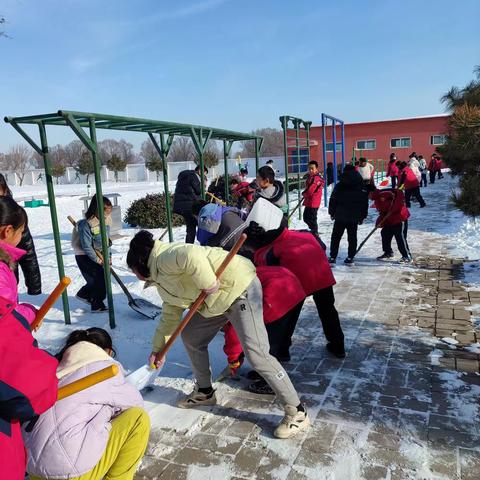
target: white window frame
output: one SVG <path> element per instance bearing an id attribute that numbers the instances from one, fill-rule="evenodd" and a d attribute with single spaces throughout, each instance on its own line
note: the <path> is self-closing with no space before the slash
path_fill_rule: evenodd
<path id="1" fill-rule="evenodd" d="M 444 134 L 435 134 L 430 136 L 430 144 L 435 146 L 444 145 L 446 142 L 446 135 Z M 443 139 L 442 143 L 434 143 L 434 137 L 442 137 Z"/>
<path id="2" fill-rule="evenodd" d="M 326 153 L 331 152 L 333 153 L 333 142 L 326 142 Z M 340 141 L 336 141 L 337 145 L 336 152 L 341 152 L 342 148 L 342 142 Z M 332 147 L 330 150 L 329 147 L 330 146 Z"/>
<path id="3" fill-rule="evenodd" d="M 411 137 L 396 137 L 390 139 L 390 147 L 391 149 L 406 148 L 411 148 Z M 393 146 L 392 143 L 395 140 L 399 140 L 401 144 L 402 142 L 402 140 L 406 140 L 408 139 L 409 141 L 409 145 L 405 146 L 399 145 L 401 146 Z"/>
<path id="4" fill-rule="evenodd" d="M 364 151 L 365 150 L 376 150 L 376 139 L 367 139 L 363 140 L 357 140 L 356 143 L 356 149 Z M 365 142 L 365 143 L 369 142 L 373 142 L 374 145 L 373 148 L 360 148 L 358 145 L 359 142 Z"/>

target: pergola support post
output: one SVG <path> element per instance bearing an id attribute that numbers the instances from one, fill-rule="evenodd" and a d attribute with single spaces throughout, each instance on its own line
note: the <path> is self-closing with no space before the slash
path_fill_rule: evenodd
<path id="1" fill-rule="evenodd" d="M 94 174 L 96 191 L 97 205 L 100 224 L 102 245 L 103 265 L 107 296 L 107 300 L 109 308 L 109 322 L 112 329 L 116 328 L 114 307 L 111 283 L 110 261 L 109 244 L 109 240 L 107 234 L 104 212 L 104 208 L 100 163 L 98 153 L 96 133 L 95 122 L 92 117 L 89 122 L 89 126 L 90 138 L 94 148 L 91 151 L 94 168 Z"/>
<path id="2" fill-rule="evenodd" d="M 170 242 L 173 242 L 173 232 L 172 228 L 173 222 L 170 199 L 168 172 L 168 165 L 166 160 L 175 135 L 170 134 L 166 141 L 163 133 L 159 133 L 160 141 L 160 146 L 154 136 L 152 132 L 147 132 L 162 161 L 162 167 L 164 190 L 167 215 L 167 227 Z"/>
<path id="3" fill-rule="evenodd" d="M 228 204 L 229 198 L 229 183 L 228 162 L 228 157 L 231 151 L 233 145 L 233 141 L 231 141 L 223 140 L 224 165 L 224 172 L 225 200 Z"/>
<path id="4" fill-rule="evenodd" d="M 199 161 L 201 184 L 201 195 L 202 199 L 205 199 L 205 175 L 204 168 L 205 170 L 204 159 L 204 154 L 206 146 L 212 135 L 212 130 L 207 130 L 207 134 L 204 138 L 204 133 L 202 128 L 199 128 L 197 132 L 194 127 L 191 130 L 191 137 L 195 147 L 199 156 Z"/>
<path id="5" fill-rule="evenodd" d="M 45 125 L 41 121 L 38 125 L 41 144 L 41 148 L 40 152 L 43 157 L 47 190 L 49 202 L 54 240 L 55 250 L 57 260 L 59 279 L 61 280 L 65 275 L 60 236 L 53 181 L 51 173 L 51 165 L 49 155 L 48 145 Z M 65 324 L 71 325 L 70 311 L 67 291 L 65 289 L 62 294 L 62 301 L 64 313 Z M 34 148 L 38 151 L 38 148 Z"/>
<path id="6" fill-rule="evenodd" d="M 289 188 L 288 155 L 287 129 L 288 127 L 288 116 L 281 116 L 280 121 L 282 125 L 283 134 L 284 154 L 285 179 L 286 198 L 287 206 L 287 216 L 289 213 L 290 208 L 289 201 Z"/>

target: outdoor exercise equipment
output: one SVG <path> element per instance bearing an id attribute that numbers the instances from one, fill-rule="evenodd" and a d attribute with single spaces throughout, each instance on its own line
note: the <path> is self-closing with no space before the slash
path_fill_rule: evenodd
<path id="1" fill-rule="evenodd" d="M 290 208 L 290 184 L 297 186 L 297 205 L 294 210 L 299 209 L 299 219 L 301 219 L 301 210 L 298 206 L 302 201 L 302 197 L 301 192 L 303 184 L 303 177 L 308 171 L 308 164 L 310 160 L 310 150 L 311 146 L 310 137 L 310 130 L 312 122 L 296 117 L 286 115 L 279 117 L 283 132 L 285 171 L 286 180 L 285 181 L 286 197 L 288 209 L 287 214 Z"/>
<path id="2" fill-rule="evenodd" d="M 327 172 L 327 128 L 330 127 L 332 134 L 332 142 L 333 148 L 332 152 L 333 172 L 333 184 L 336 185 L 338 177 L 337 154 L 337 125 L 340 126 L 341 148 L 341 166 L 342 172 L 345 165 L 345 134 L 344 121 L 325 113 L 321 113 L 322 127 L 322 143 L 323 165 L 324 172 Z M 325 177 L 324 194 L 324 205 L 327 206 L 328 202 L 327 196 L 328 192 L 327 187 L 327 182 Z M 332 122 L 330 126 L 328 125 L 329 121 Z"/>
<path id="3" fill-rule="evenodd" d="M 62 294 L 70 283 L 71 283 L 71 279 L 68 277 L 63 277 L 49 296 L 42 305 L 38 311 L 35 319 L 32 323 L 30 327 L 31 331 L 36 331 L 41 325 L 46 314 Z"/>
<path id="4" fill-rule="evenodd" d="M 228 179 L 227 158 L 235 141 L 253 140 L 255 145 L 257 167 L 263 138 L 255 135 L 208 127 L 147 119 L 62 110 L 53 113 L 19 117 L 5 117 L 5 122 L 9 123 L 29 144 L 43 158 L 58 269 L 60 280 L 65 275 L 52 172 L 52 168 L 47 138 L 46 126 L 58 126 L 69 127 L 76 135 L 91 154 L 94 168 L 95 188 L 99 212 L 104 210 L 102 184 L 100 170 L 101 166 L 97 141 L 97 129 L 139 132 L 147 133 L 163 163 L 163 183 L 166 201 L 168 233 L 170 241 L 173 241 L 172 222 L 172 214 L 168 181 L 167 157 L 175 136 L 187 136 L 192 140 L 199 157 L 202 197 L 205 198 L 204 168 L 204 154 L 209 140 L 222 141 L 224 147 L 225 175 Z M 102 240 L 102 255 L 105 260 L 104 269 L 110 327 L 115 329 L 115 313 L 111 285 L 111 274 L 109 258 L 108 241 L 104 216 L 100 215 L 100 228 Z M 65 291 L 62 296 L 65 324 L 71 324 L 68 297 Z M 39 128 L 40 145 L 24 129 L 23 125 L 35 125 Z"/>

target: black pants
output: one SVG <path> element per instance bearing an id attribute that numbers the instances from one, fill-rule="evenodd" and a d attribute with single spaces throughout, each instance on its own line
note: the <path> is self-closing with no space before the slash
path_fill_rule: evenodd
<path id="1" fill-rule="evenodd" d="M 410 255 L 408 244 L 406 239 L 408 230 L 408 222 L 405 222 L 394 225 L 390 225 L 383 227 L 381 231 L 382 243 L 383 252 L 388 255 L 393 255 L 393 251 L 391 245 L 393 237 L 395 237 L 398 249 L 403 257 L 409 257 Z"/>
<path id="2" fill-rule="evenodd" d="M 441 170 L 438 170 L 438 179 L 442 179 L 443 177 L 443 172 L 442 174 Z"/>
<path id="3" fill-rule="evenodd" d="M 346 228 L 347 231 L 348 241 L 348 257 L 352 259 L 355 255 L 357 247 L 357 234 L 358 224 L 356 223 L 346 224 L 341 222 L 335 221 L 332 232 L 330 248 L 330 257 L 336 258 L 338 254 L 339 246 L 342 237 Z"/>
<path id="4" fill-rule="evenodd" d="M 340 323 L 338 313 L 335 307 L 335 299 L 333 287 L 327 287 L 313 293 L 313 299 L 316 305 L 318 314 L 321 321 L 325 336 L 327 340 L 335 349 L 342 350 L 344 347 L 344 335 Z"/>
<path id="5" fill-rule="evenodd" d="M 421 184 L 419 184 L 423 187 L 426 187 L 427 185 L 427 173 L 425 172 L 421 172 Z"/>
<path id="6" fill-rule="evenodd" d="M 184 219 L 186 226 L 186 236 L 185 243 L 189 243 L 192 244 L 195 242 L 197 226 L 197 220 L 193 214 L 191 213 L 183 213 L 182 215 Z"/>
<path id="7" fill-rule="evenodd" d="M 429 174 L 430 182 L 431 184 L 435 183 L 435 176 L 436 172 L 432 171 L 430 171 Z"/>
<path id="8" fill-rule="evenodd" d="M 302 307 L 304 302 L 302 301 L 282 317 L 276 321 L 265 325 L 266 327 L 270 345 L 270 354 L 280 361 L 288 361 L 290 358 L 289 350 L 291 346 L 291 339 L 294 333 Z"/>
<path id="9" fill-rule="evenodd" d="M 317 218 L 318 208 L 306 207 L 305 206 L 303 216 L 303 220 L 308 226 L 311 232 L 315 234 L 318 234 L 318 225 Z"/>
<path id="10" fill-rule="evenodd" d="M 95 308 L 101 305 L 106 296 L 106 290 L 103 266 L 93 261 L 86 255 L 76 255 L 75 258 L 78 266 L 82 275 L 86 281 L 86 284 L 79 290 L 77 294 L 84 298 L 91 299 L 92 308 Z"/>
<path id="11" fill-rule="evenodd" d="M 398 181 L 398 177 L 396 176 L 391 176 L 391 186 L 394 190 L 395 189 Z"/>
<path id="12" fill-rule="evenodd" d="M 411 196 L 415 197 L 418 201 L 420 205 L 420 207 L 424 207 L 426 204 L 420 192 L 420 187 L 416 187 L 414 188 L 406 189 L 405 192 L 405 200 L 407 208 L 411 208 Z"/>

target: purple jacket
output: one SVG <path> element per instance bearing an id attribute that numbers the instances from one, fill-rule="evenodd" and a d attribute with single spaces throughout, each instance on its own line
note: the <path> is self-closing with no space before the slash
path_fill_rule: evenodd
<path id="1" fill-rule="evenodd" d="M 129 408 L 136 406 L 143 407 L 143 399 L 135 387 L 126 382 L 122 370 L 116 376 L 59 401 L 52 407 L 40 416 L 32 431 L 28 433 L 24 430 L 24 440 L 28 455 L 27 472 L 43 478 L 65 479 L 80 476 L 93 469 L 103 455 L 108 441 L 112 418 Z M 57 371 L 57 376 L 60 376 L 59 387 L 70 383 L 117 362 L 112 359 L 100 348 L 88 342 L 79 342 L 66 351 Z"/>

